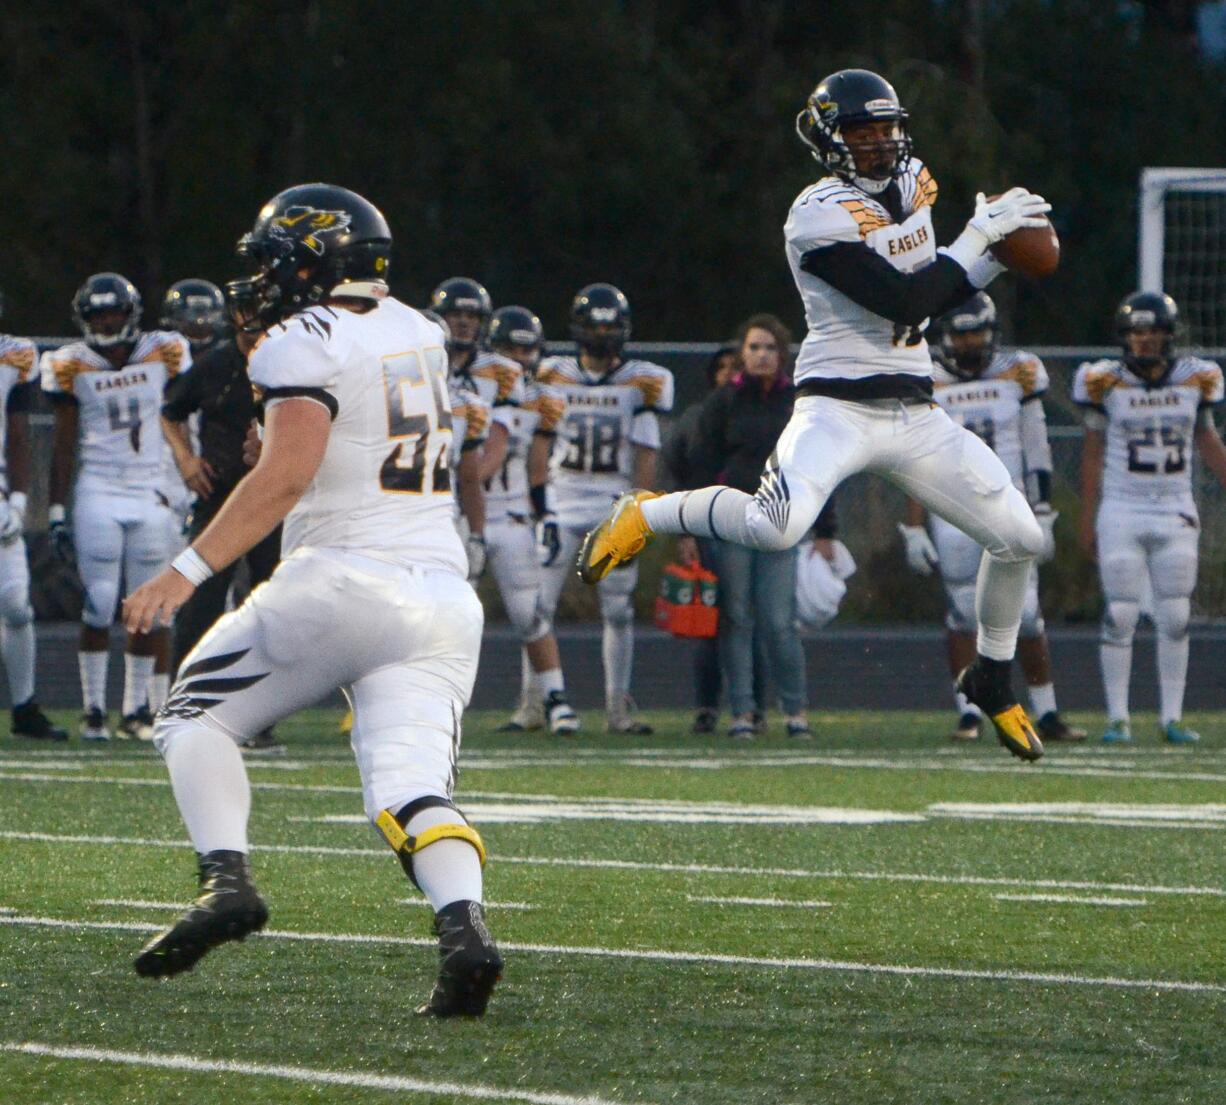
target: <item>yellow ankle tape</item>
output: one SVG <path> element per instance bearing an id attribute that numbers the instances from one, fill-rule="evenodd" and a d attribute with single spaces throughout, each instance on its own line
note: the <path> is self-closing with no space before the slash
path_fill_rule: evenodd
<path id="1" fill-rule="evenodd" d="M 465 824 L 439 824 L 424 830 L 415 836 L 408 835 L 390 811 L 384 809 L 375 822 L 395 852 L 409 856 L 442 839 L 459 839 L 468 843 L 476 850 L 482 867 L 486 862 L 486 851 L 481 837 L 475 829 Z"/>

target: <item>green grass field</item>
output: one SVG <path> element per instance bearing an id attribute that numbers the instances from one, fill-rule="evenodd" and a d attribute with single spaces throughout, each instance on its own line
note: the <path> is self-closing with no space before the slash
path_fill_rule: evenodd
<path id="1" fill-rule="evenodd" d="M 214 952 L 192 974 L 157 983 L 137 978 L 129 963 L 149 931 L 168 921 L 193 890 L 193 863 L 160 760 L 144 746 L 42 749 L 4 739 L 0 763 L 0 1099 L 5 1105 L 362 1102 L 698 1103 L 702 1104 L 1226 1102 L 1226 870 L 1220 833 L 1226 825 L 1226 714 L 1188 717 L 1206 738 L 1194 750 L 1162 747 L 1153 718 L 1135 718 L 1132 748 L 1058 747 L 1037 767 L 1018 766 L 995 743 L 960 749 L 945 742 L 946 714 L 816 714 L 817 741 L 800 746 L 775 733 L 747 748 L 689 735 L 687 717 L 657 713 L 654 738 L 615 738 L 589 731 L 577 742 L 494 734 L 494 716 L 469 717 L 457 797 L 487 839 L 489 920 L 506 953 L 507 971 L 483 1022 L 423 1022 L 412 1015 L 435 975 L 431 914 L 362 816 L 356 772 L 332 712 L 315 711 L 282 726 L 288 756 L 254 761 L 253 868 L 273 913 L 269 933 Z"/>

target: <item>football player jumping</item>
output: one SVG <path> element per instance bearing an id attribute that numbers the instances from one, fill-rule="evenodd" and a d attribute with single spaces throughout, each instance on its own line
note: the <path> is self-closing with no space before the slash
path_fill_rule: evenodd
<path id="1" fill-rule="evenodd" d="M 54 407 L 55 422 L 49 508 L 50 538 L 55 552 L 66 560 L 74 550 L 85 595 L 79 657 L 85 713 L 81 739 L 103 742 L 110 739 L 106 713 L 107 643 L 123 580 L 135 588 L 161 571 L 170 560 L 170 536 L 173 523 L 164 488 L 169 447 L 161 430 L 160 413 L 166 382 L 191 366 L 189 341 L 175 331 L 140 330 L 141 297 L 130 281 L 115 273 L 98 273 L 86 280 L 73 299 L 73 315 L 85 339 L 42 354 L 41 382 Z M 119 736 L 149 740 L 153 732 L 149 696 L 156 655 L 168 648 L 168 630 L 154 627 L 128 636 Z M 64 511 L 75 454 L 79 454 L 79 470 L 74 488 L 71 526 Z"/>
<path id="2" fill-rule="evenodd" d="M 798 134 L 830 174 L 804 190 L 794 202 L 785 226 L 786 250 L 805 307 L 808 329 L 796 365 L 798 399 L 756 496 L 722 486 L 660 496 L 641 491 L 624 494 L 585 540 L 579 559 L 580 575 L 592 583 L 633 560 L 654 534 L 667 533 L 711 537 L 765 549 L 788 549 L 807 532 L 830 493 L 849 475 L 865 470 L 881 475 L 984 546 L 976 593 L 977 657 L 958 677 L 961 692 L 992 719 L 999 741 L 1015 755 L 1030 761 L 1042 756 L 1042 744 L 1012 690 L 1010 672 L 1033 561 L 1044 547 L 1044 532 L 998 456 L 933 402 L 932 365 L 922 332 L 927 319 L 960 304 L 1004 270 L 988 249 L 1016 229 L 1043 225 L 1047 202 L 1019 187 L 990 202 L 981 195 L 969 223 L 950 246 L 937 250 L 931 215 L 938 184 L 912 152 L 905 111 L 890 83 L 868 70 L 842 70 L 821 81 L 797 119 Z"/>
<path id="3" fill-rule="evenodd" d="M 1052 460 L 1042 400 L 1049 383 L 1043 363 L 1028 351 L 997 349 L 997 312 L 987 292 L 980 292 L 939 319 L 928 329 L 928 341 L 940 340 L 934 360 L 934 397 L 951 418 L 980 437 L 1004 462 L 1016 487 L 1026 493 L 1044 533 L 1044 548 L 1037 561 L 1046 562 L 1054 553 L 1053 529 L 1056 516 L 1050 504 Z M 900 526 L 910 567 L 923 576 L 938 568 L 947 597 L 947 646 L 951 675 L 955 678 L 975 657 L 975 588 L 982 551 L 972 538 L 936 515 L 929 519 L 931 538 L 924 526 L 924 509 L 912 499 L 908 501 L 906 522 Z M 1042 741 L 1074 741 L 1084 739 L 1085 731 L 1068 727 L 1058 714 L 1048 644 L 1039 603 L 1037 571 L 1030 573 L 1019 634 L 1018 657 L 1025 674 L 1032 711 Z M 981 736 L 982 714 L 955 688 L 959 719 L 951 738 L 973 741 Z"/>
<path id="4" fill-rule="evenodd" d="M 569 735 L 579 731 L 579 718 L 567 700 L 558 647 L 551 623 L 541 603 L 541 570 L 534 521 L 544 538 L 539 555 L 546 559 L 557 556 L 557 524 L 551 520 L 547 499 L 548 453 L 565 406 L 562 396 L 536 378 L 545 342 L 541 322 L 533 312 L 522 306 L 504 306 L 493 313 L 487 338 L 492 352 L 516 363 L 523 372 L 524 386 L 519 405 L 504 407 L 501 422 L 508 434 L 504 461 L 486 483 L 488 559 L 510 621 L 523 643 L 525 695 L 516 716 L 503 728 L 505 732 L 527 729 L 544 722 L 555 735 Z"/>
<path id="5" fill-rule="evenodd" d="M 600 521 L 611 498 L 622 496 L 633 487 L 651 487 L 655 482 L 657 456 L 661 442 L 657 413 L 670 411 L 673 399 L 672 372 L 649 361 L 623 358 L 623 348 L 631 333 L 631 311 L 626 295 L 610 284 L 596 283 L 579 290 L 571 306 L 571 333 L 578 345 L 578 356 L 550 357 L 541 363 L 540 382 L 554 389 L 566 404 L 550 465 L 557 531 L 557 552 L 545 569 L 541 598 L 548 618 L 552 621 L 569 568 L 587 530 Z M 605 682 L 607 727 L 612 732 L 650 734 L 653 729 L 637 718 L 630 690 L 634 643 L 633 594 L 639 573 L 630 556 L 622 569 L 611 573 L 612 562 L 598 576 L 599 603 L 603 624 L 602 654 Z"/>
<path id="6" fill-rule="evenodd" d="M 188 970 L 211 948 L 262 928 L 269 914 L 249 875 L 247 828 L 251 790 L 238 742 L 343 685 L 355 714 L 352 737 L 368 815 L 434 908 L 441 962 L 437 984 L 419 1014 L 482 1014 L 503 966 L 481 911 L 484 844 L 452 802 L 462 713 L 473 688 L 483 622 L 481 605 L 467 581 L 465 552 L 453 523 L 448 457 L 452 443 L 444 333 L 439 326 L 387 294 L 391 233 L 383 216 L 370 202 L 343 188 L 315 183 L 288 189 L 266 203 L 239 250 L 259 268 L 235 301 L 251 302 L 255 314 L 240 324 L 263 335 L 249 357 L 249 376 L 263 394 L 266 436 L 259 459 L 202 534 L 166 571 L 127 597 L 123 615 L 130 630 L 143 631 L 174 613 L 199 583 L 249 549 L 284 519 L 283 561 L 240 609 L 221 618 L 186 658 L 156 725 L 155 743 L 165 758 L 177 802 L 199 857 L 200 890 L 190 909 L 137 955 L 137 973 L 156 977 Z"/>
<path id="7" fill-rule="evenodd" d="M 34 343 L 24 338 L 0 335 L 0 651 L 7 674 L 12 704 L 12 736 L 48 740 L 67 740 L 67 731 L 53 725 L 35 702 L 35 661 L 36 645 L 29 589 L 30 577 L 24 533 L 30 475 L 30 454 L 27 419 L 37 354 Z"/>
<path id="8" fill-rule="evenodd" d="M 1146 575 L 1152 584 L 1162 733 L 1167 743 L 1188 744 L 1200 738 L 1181 721 L 1189 651 L 1188 625 L 1198 566 L 1199 519 L 1192 488 L 1193 452 L 1198 450 L 1215 479 L 1226 488 L 1226 450 L 1214 426 L 1211 408 L 1223 400 L 1223 373 L 1217 364 L 1190 356 L 1177 356 L 1174 349 L 1178 312 L 1174 299 L 1160 293 L 1140 292 L 1126 297 L 1116 311 L 1115 326 L 1123 357 L 1083 364 L 1076 373 L 1072 397 L 1085 408 L 1080 542 L 1088 556 L 1097 558 L 1105 602 L 1100 654 L 1109 724 L 1102 738 L 1106 743 L 1130 742 L 1129 687 L 1133 642 Z"/>

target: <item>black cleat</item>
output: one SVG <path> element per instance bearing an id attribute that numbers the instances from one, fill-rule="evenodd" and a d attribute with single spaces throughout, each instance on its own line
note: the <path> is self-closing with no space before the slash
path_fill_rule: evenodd
<path id="1" fill-rule="evenodd" d="M 959 674 L 955 686 L 973 704 L 979 707 L 992 722 L 999 742 L 1015 756 L 1026 761 L 1036 761 L 1044 755 L 1043 746 L 1024 709 L 1017 701 L 1011 686 L 1011 662 L 996 661 L 980 656 Z"/>
<path id="2" fill-rule="evenodd" d="M 460 900 L 447 905 L 436 914 L 434 925 L 440 944 L 440 973 L 428 1002 L 415 1010 L 419 1016 L 483 1016 L 495 984 L 500 980 L 504 962 L 487 928 L 481 904 L 471 900 Z"/>
<path id="3" fill-rule="evenodd" d="M 1041 738 L 1045 742 L 1077 742 L 1084 741 L 1087 735 L 1085 730 L 1067 725 L 1056 711 L 1050 711 L 1042 716 L 1038 721 L 1036 727 Z"/>
<path id="4" fill-rule="evenodd" d="M 190 970 L 212 948 L 232 940 L 241 940 L 251 933 L 261 930 L 268 920 L 268 910 L 251 880 L 247 855 L 238 851 L 215 850 L 200 857 L 199 891 L 191 906 L 172 927 L 146 944 L 134 961 L 136 972 L 144 977 L 166 977 Z"/>
<path id="5" fill-rule="evenodd" d="M 38 740 L 65 741 L 69 738 L 66 729 L 55 726 L 43 712 L 33 698 L 26 702 L 13 707 L 10 733 L 14 737 Z"/>
<path id="6" fill-rule="evenodd" d="M 691 728 L 691 734 L 709 734 L 715 731 L 718 718 L 718 713 L 714 709 L 704 708 L 696 712 Z"/>

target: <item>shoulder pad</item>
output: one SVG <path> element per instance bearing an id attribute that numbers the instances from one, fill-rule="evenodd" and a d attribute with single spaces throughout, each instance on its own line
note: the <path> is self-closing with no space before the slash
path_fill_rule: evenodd
<path id="1" fill-rule="evenodd" d="M 516 403 L 522 398 L 523 369 L 518 363 L 493 352 L 480 352 L 468 372 L 474 377 L 494 380 L 497 386 L 495 404 Z"/>
<path id="2" fill-rule="evenodd" d="M 538 429 L 547 433 L 555 431 L 565 412 L 566 404 L 564 396 L 553 387 L 536 382 L 528 389 L 523 406 L 525 410 L 533 411 L 539 415 Z"/>
<path id="3" fill-rule="evenodd" d="M 576 358 L 568 356 L 557 356 L 544 359 L 539 367 L 537 376 L 539 383 L 556 386 L 581 382 L 581 374 Z"/>
<path id="4" fill-rule="evenodd" d="M 666 412 L 672 409 L 674 384 L 672 373 L 661 366 L 648 361 L 630 360 L 619 367 L 610 380 L 613 385 L 635 387 L 641 394 L 641 410 Z"/>
<path id="5" fill-rule="evenodd" d="M 1223 401 L 1223 373 L 1219 365 L 1210 361 L 1190 356 L 1181 358 L 1177 361 L 1173 371 L 1171 383 L 1177 386 L 1193 387 L 1199 391 L 1201 404 L 1213 405 Z"/>
<path id="6" fill-rule="evenodd" d="M 1077 370 L 1073 380 L 1072 396 L 1075 402 L 1084 405 L 1101 406 L 1109 392 L 1123 383 L 1120 362 L 1108 359 L 1083 363 Z"/>
<path id="7" fill-rule="evenodd" d="M 31 376 L 37 357 L 36 345 L 28 339 L 11 336 L 0 336 L 0 364 L 5 364 L 15 369 L 20 383 L 25 383 Z"/>
<path id="8" fill-rule="evenodd" d="M 43 353 L 40 363 L 41 386 L 44 391 L 72 394 L 74 378 L 85 372 L 97 371 L 107 366 L 100 356 L 82 342 L 75 342 Z"/>
<path id="9" fill-rule="evenodd" d="M 465 420 L 464 444 L 477 443 L 485 440 L 488 435 L 490 416 L 490 407 L 477 393 L 468 388 L 460 387 L 453 387 L 448 390 L 453 416 Z"/>
<path id="10" fill-rule="evenodd" d="M 168 377 L 172 377 L 191 366 L 190 343 L 184 336 L 174 331 L 145 331 L 139 339 L 133 353 L 134 363 L 160 362 L 165 366 Z"/>
<path id="11" fill-rule="evenodd" d="M 1024 398 L 1040 394 L 1048 390 L 1049 384 L 1048 374 L 1041 360 L 1032 354 L 1017 349 L 1003 358 L 1000 368 L 990 374 L 995 378 L 1012 381 L 1018 385 Z"/>
<path id="12" fill-rule="evenodd" d="M 926 166 L 917 159 L 912 158 L 906 169 L 898 179 L 903 208 L 912 214 L 923 207 L 935 205 L 939 189 L 937 183 Z"/>
<path id="13" fill-rule="evenodd" d="M 865 194 L 835 178 L 826 178 L 802 192 L 793 203 L 784 228 L 786 241 L 801 253 L 840 242 L 859 242 L 873 230 L 890 224 L 888 216 Z"/>
<path id="14" fill-rule="evenodd" d="M 248 374 L 252 382 L 262 388 L 299 387 L 323 388 L 335 384 L 338 372 L 335 349 L 328 340 L 332 320 L 325 315 L 318 319 L 313 310 L 295 316 L 272 328 L 262 336 L 248 358 Z"/>

